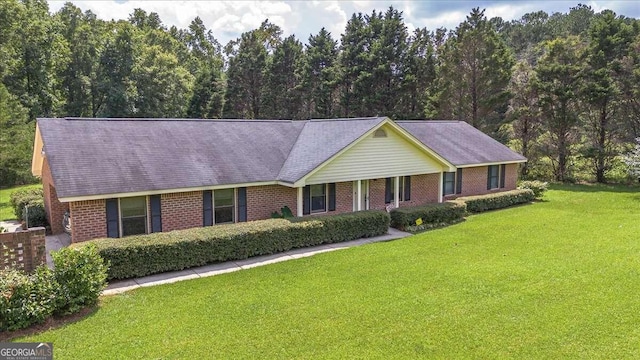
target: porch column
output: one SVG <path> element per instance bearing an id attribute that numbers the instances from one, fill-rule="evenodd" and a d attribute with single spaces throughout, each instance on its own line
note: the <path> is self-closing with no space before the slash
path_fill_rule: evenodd
<path id="1" fill-rule="evenodd" d="M 443 201 L 443 171 L 440 172 L 439 180 L 439 184 L 438 203 L 442 203 Z"/>
<path id="2" fill-rule="evenodd" d="M 362 182 L 359 178 L 359 180 L 357 180 L 357 188 L 356 207 L 356 211 L 361 211 L 362 209 L 361 198 L 362 200 Z"/>
<path id="3" fill-rule="evenodd" d="M 297 215 L 298 217 L 302 217 L 303 215 L 303 187 L 298 187 L 297 190 Z"/>
<path id="4" fill-rule="evenodd" d="M 394 206 L 395 208 L 399 208 L 399 203 L 400 193 L 399 188 L 400 190 L 400 183 L 399 185 L 400 179 L 399 175 L 395 177 L 394 192 Z"/>

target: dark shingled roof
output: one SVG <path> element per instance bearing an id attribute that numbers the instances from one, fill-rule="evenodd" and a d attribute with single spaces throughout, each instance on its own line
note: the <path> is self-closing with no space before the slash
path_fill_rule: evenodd
<path id="1" fill-rule="evenodd" d="M 298 138 L 291 152 L 289 157 L 285 162 L 280 172 L 278 180 L 292 183 L 303 177 L 325 161 L 330 158 L 386 119 L 385 117 L 378 117 L 375 118 L 339 119 L 323 120 L 311 120 L 307 121 Z"/>
<path id="2" fill-rule="evenodd" d="M 37 119 L 58 197 L 65 198 L 107 194 L 162 190 L 269 181 L 295 182 L 385 120 L 385 117 L 369 118 L 293 121 L 285 120 L 212 120 L 190 119 L 89 119 L 83 118 Z M 506 161 L 522 161 L 523 157 L 463 122 L 399 121 L 397 123 L 454 165 Z"/>
<path id="3" fill-rule="evenodd" d="M 276 179 L 304 123 L 288 121 L 259 121 L 124 119 L 40 119 L 38 123 L 58 196 L 65 197 L 171 189 L 264 181 L 272 181 Z"/>
<path id="4" fill-rule="evenodd" d="M 526 161 L 526 158 L 465 122 L 461 121 L 408 121 L 396 121 L 396 123 L 406 130 L 428 147 L 456 166 L 504 162 L 519 162 Z"/>

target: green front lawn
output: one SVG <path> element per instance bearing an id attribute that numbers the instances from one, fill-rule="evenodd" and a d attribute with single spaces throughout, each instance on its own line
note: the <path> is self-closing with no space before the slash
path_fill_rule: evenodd
<path id="1" fill-rule="evenodd" d="M 466 222 L 393 242 L 372 244 L 224 275 L 143 289 L 104 298 L 98 311 L 84 320 L 19 341 L 53 341 L 56 359 L 165 358 L 416 358 L 628 358 L 640 355 L 640 193 L 633 189 L 599 186 L 562 186 L 547 193 L 545 202 L 471 216 Z"/>
<path id="2" fill-rule="evenodd" d="M 31 184 L 33 185 L 28 185 L 13 187 L 12 188 L 0 189 L 0 221 L 11 220 L 16 219 L 13 208 L 10 202 L 10 196 L 14 191 L 22 189 L 42 187 L 42 184 Z"/>

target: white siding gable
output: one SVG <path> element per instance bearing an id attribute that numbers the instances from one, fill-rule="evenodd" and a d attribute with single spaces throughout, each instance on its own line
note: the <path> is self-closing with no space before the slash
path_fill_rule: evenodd
<path id="1" fill-rule="evenodd" d="M 389 126 L 385 125 L 381 128 L 386 131 L 387 137 L 374 137 L 373 133 L 368 135 L 343 153 L 322 167 L 306 179 L 306 184 L 314 184 L 335 182 L 352 181 L 362 179 L 369 179 L 442 172 L 443 168 L 441 164 L 402 136 Z"/>

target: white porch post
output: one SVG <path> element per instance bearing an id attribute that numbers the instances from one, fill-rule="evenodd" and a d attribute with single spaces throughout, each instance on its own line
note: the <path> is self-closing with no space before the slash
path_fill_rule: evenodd
<path id="1" fill-rule="evenodd" d="M 362 209 L 362 201 L 361 203 L 362 195 L 362 182 L 359 178 L 359 180 L 357 180 L 357 188 L 356 211 L 361 211 Z"/>
<path id="2" fill-rule="evenodd" d="M 303 187 L 298 187 L 297 190 L 297 215 L 298 217 L 302 217 L 303 215 Z"/>
<path id="3" fill-rule="evenodd" d="M 443 173 L 441 170 L 439 178 L 439 185 L 438 202 L 441 203 L 443 202 Z"/>
<path id="4" fill-rule="evenodd" d="M 400 186 L 399 181 L 400 183 L 400 177 L 398 176 L 395 177 L 394 192 L 394 207 L 397 208 L 399 207 L 399 200 L 400 196 L 399 192 Z"/>

